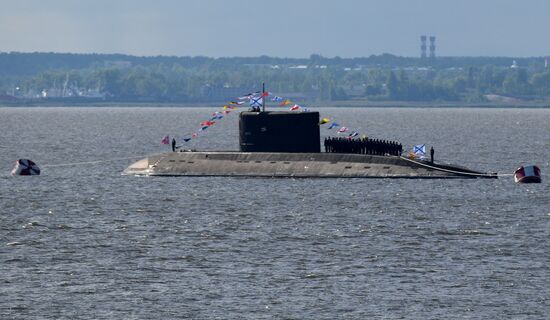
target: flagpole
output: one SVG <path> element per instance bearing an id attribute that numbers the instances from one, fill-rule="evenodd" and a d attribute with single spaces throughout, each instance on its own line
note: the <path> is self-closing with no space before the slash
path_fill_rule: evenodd
<path id="1" fill-rule="evenodd" d="M 266 82 L 262 83 L 262 110 L 263 108 L 262 112 L 265 112 L 266 97 L 265 96 L 265 83 Z"/>

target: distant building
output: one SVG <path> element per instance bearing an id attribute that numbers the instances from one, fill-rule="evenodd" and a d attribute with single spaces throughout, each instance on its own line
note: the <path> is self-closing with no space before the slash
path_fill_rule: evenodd
<path id="1" fill-rule="evenodd" d="M 420 49 L 421 47 L 421 59 L 425 59 L 427 56 L 426 49 L 427 51 L 427 44 L 426 46 L 427 37 L 426 35 L 422 35 L 420 38 L 421 42 Z"/>
<path id="2" fill-rule="evenodd" d="M 306 65 L 297 65 L 288 67 L 290 69 L 306 69 L 309 67 Z"/>
<path id="3" fill-rule="evenodd" d="M 429 38 L 425 35 L 421 35 L 420 38 L 420 47 L 421 51 L 420 58 L 423 59 L 427 58 L 427 48 L 428 50 L 427 42 L 428 38 L 430 43 L 429 48 L 429 57 L 433 59 L 434 58 L 436 57 L 436 44 L 435 46 L 436 37 L 434 36 L 430 36 Z"/>
<path id="4" fill-rule="evenodd" d="M 434 59 L 436 56 L 436 48 L 435 43 L 436 37 L 434 36 L 430 36 L 429 38 L 430 44 L 429 48 L 430 52 L 430 58 Z"/>

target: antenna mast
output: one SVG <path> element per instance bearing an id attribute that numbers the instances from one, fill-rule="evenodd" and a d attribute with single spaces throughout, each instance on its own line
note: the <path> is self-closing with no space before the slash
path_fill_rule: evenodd
<path id="1" fill-rule="evenodd" d="M 265 83 L 262 83 L 262 112 L 265 112 L 266 101 L 265 90 Z"/>

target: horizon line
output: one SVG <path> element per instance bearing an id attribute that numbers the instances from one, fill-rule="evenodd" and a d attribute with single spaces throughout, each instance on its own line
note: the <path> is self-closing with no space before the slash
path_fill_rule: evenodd
<path id="1" fill-rule="evenodd" d="M 0 54 L 55 54 L 86 55 L 117 55 L 141 58 L 156 58 L 160 57 L 171 58 L 199 58 L 220 59 L 243 58 L 264 58 L 285 59 L 308 60 L 315 55 L 325 59 L 362 59 L 374 57 L 391 56 L 398 58 L 415 59 L 430 61 L 439 59 L 458 58 L 497 58 L 520 59 L 541 59 L 550 58 L 550 54 L 546 56 L 482 56 L 484 55 L 477 56 L 473 55 L 465 56 L 441 55 L 434 58 L 427 57 L 423 58 L 419 56 L 404 56 L 391 53 L 372 54 L 367 56 L 361 56 L 347 57 L 337 56 L 329 57 L 317 53 L 313 53 L 308 57 L 292 57 L 272 56 L 263 54 L 258 56 L 218 56 L 196 55 L 172 55 L 168 54 L 150 55 L 140 55 L 125 53 L 112 53 L 86 52 L 66 52 L 44 51 L 0 51 Z"/>

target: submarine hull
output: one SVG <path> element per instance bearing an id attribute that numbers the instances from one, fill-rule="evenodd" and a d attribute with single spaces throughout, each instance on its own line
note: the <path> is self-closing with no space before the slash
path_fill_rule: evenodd
<path id="1" fill-rule="evenodd" d="M 382 156 L 358 154 L 328 153 L 287 153 L 265 152 L 173 152 L 154 155 L 135 162 L 123 172 L 128 175 L 167 176 L 222 176 L 245 177 L 283 177 L 346 178 L 497 178 L 496 174 L 491 174 L 474 171 L 459 166 L 435 164 L 422 161 L 416 161 L 396 156 Z"/>

